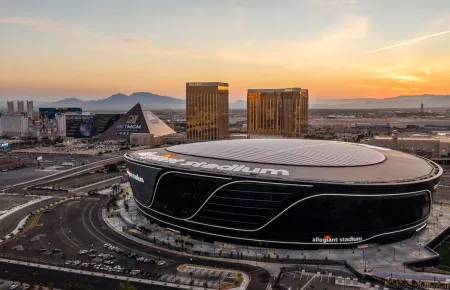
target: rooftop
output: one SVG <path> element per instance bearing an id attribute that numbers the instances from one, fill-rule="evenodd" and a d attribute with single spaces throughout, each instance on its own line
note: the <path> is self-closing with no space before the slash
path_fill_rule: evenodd
<path id="1" fill-rule="evenodd" d="M 432 162 L 416 156 L 393 150 L 364 144 L 298 139 L 240 139 L 186 144 L 130 153 L 126 155 L 127 160 L 159 167 L 195 172 L 200 172 L 225 175 L 243 176 L 249 178 L 280 179 L 294 181 L 326 182 L 335 183 L 361 183 L 365 184 L 384 183 L 410 183 L 434 178 L 442 173 L 442 169 Z"/>

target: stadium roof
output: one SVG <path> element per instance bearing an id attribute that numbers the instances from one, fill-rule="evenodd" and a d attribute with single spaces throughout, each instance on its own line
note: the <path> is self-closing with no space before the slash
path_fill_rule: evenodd
<path id="1" fill-rule="evenodd" d="M 124 139 L 128 138 L 130 134 L 136 133 L 147 134 L 153 134 L 155 137 L 169 135 L 176 132 L 157 117 L 149 110 L 139 103 L 138 103 L 131 109 L 99 137 L 100 140 L 111 140 Z"/>
<path id="2" fill-rule="evenodd" d="M 442 173 L 442 169 L 430 161 L 402 152 L 364 144 L 298 139 L 244 139 L 240 140 L 229 140 L 187 144 L 130 153 L 126 155 L 128 160 L 155 166 L 194 172 L 232 175 L 256 178 L 282 179 L 296 181 L 326 182 L 339 183 L 406 183 L 433 178 Z"/>

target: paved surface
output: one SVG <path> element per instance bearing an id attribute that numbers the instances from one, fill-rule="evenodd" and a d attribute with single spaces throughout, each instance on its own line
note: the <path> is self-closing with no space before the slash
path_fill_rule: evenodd
<path id="1" fill-rule="evenodd" d="M 353 289 L 350 287 L 346 287 L 339 285 L 335 285 L 335 278 L 331 277 L 327 277 L 319 276 L 312 274 L 287 273 L 283 277 L 280 281 L 280 285 L 285 288 L 293 290 L 308 289 L 316 289 L 320 290 L 325 289 L 330 290 Z"/>
<path id="2" fill-rule="evenodd" d="M 68 177 L 73 176 L 92 171 L 93 167 L 97 167 L 123 160 L 123 156 L 116 157 L 105 159 L 88 164 L 83 166 L 72 168 L 62 172 L 45 172 L 44 176 L 39 177 L 39 179 L 23 179 L 23 177 L 20 179 L 16 179 L 14 183 L 10 183 L 2 188 L 0 186 L 0 189 L 6 189 L 10 192 L 14 192 L 15 190 L 19 190 L 29 186 L 34 185 L 42 184 L 47 182 L 54 181 Z M 41 173 L 43 171 L 37 171 Z"/>
<path id="3" fill-rule="evenodd" d="M 86 198 L 79 200 L 71 201 L 59 206 L 51 212 L 43 215 L 39 221 L 40 226 L 34 228 L 27 232 L 25 236 L 21 236 L 18 241 L 12 241 L 6 247 L 6 253 L 19 256 L 26 260 L 27 256 L 48 263 L 62 262 L 64 260 L 79 260 L 83 262 L 89 262 L 88 255 L 78 255 L 78 250 L 94 248 L 99 252 L 114 254 L 118 264 L 125 268 L 138 269 L 162 274 L 168 279 L 173 279 L 177 267 L 182 264 L 189 263 L 228 269 L 236 269 L 236 264 L 199 259 L 192 260 L 182 254 L 173 254 L 148 247 L 125 238 L 109 228 L 103 220 L 101 210 L 106 199 Z M 270 277 L 267 272 L 260 268 L 241 264 L 241 270 L 249 273 L 252 277 L 248 290 L 260 290 L 265 288 Z M 108 250 L 103 247 L 103 243 L 110 243 L 123 249 L 157 261 L 162 258 L 168 264 L 163 267 L 130 259 L 120 254 Z M 51 255 L 47 252 L 38 252 L 44 248 L 48 250 L 61 249 L 65 256 Z M 15 251 L 11 248 L 17 244 L 23 245 L 24 251 Z M 101 263 L 99 259 L 91 259 L 92 262 Z M 207 280 L 212 283 L 215 279 L 211 278 Z"/>
<path id="4" fill-rule="evenodd" d="M 0 195 L 0 211 L 8 210 L 9 209 L 16 206 L 26 203 L 31 200 L 32 200 L 32 197 L 20 195 Z"/>
<path id="5" fill-rule="evenodd" d="M 60 200 L 57 198 L 50 198 L 52 199 L 47 199 L 33 204 L 23 208 L 7 216 L 0 220 L 0 235 L 8 234 L 12 232 L 17 226 L 22 219 L 31 212 L 32 212 L 42 207 L 55 201 Z"/>
<path id="6" fill-rule="evenodd" d="M 24 182 L 49 175 L 51 173 L 39 170 L 36 166 L 32 166 L 19 169 L 18 169 L 5 172 L 0 172 L 0 189 L 6 186 L 10 186 L 15 184 Z"/>

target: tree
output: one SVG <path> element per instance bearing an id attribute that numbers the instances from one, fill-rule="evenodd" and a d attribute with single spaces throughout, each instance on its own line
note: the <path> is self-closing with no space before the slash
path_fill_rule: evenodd
<path id="1" fill-rule="evenodd" d="M 43 290 L 43 284 L 41 283 L 39 283 L 38 288 L 38 290 Z"/>
<path id="2" fill-rule="evenodd" d="M 189 275 L 192 282 L 193 275 L 193 272 L 189 272 Z"/>
<path id="3" fill-rule="evenodd" d="M 67 281 L 64 288 L 66 290 L 70 290 L 71 288 L 71 282 L 69 281 Z"/>
<path id="4" fill-rule="evenodd" d="M 50 282 L 47 287 L 49 290 L 53 290 L 54 288 L 54 284 L 51 282 Z"/>
<path id="5" fill-rule="evenodd" d="M 137 290 L 133 285 L 132 286 L 128 280 L 124 281 L 126 282 L 120 282 L 119 290 Z"/>

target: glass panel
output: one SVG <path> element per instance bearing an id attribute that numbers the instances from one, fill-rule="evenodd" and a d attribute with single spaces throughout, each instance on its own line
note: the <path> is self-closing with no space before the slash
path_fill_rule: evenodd
<path id="1" fill-rule="evenodd" d="M 267 231 L 269 232 L 276 229 L 278 234 L 283 239 L 292 239 L 297 240 L 301 237 L 318 234 L 359 233 L 367 231 L 372 231 L 385 230 L 407 225 L 418 221 L 427 216 L 430 211 L 430 205 L 429 196 L 427 192 L 410 195 L 374 197 L 346 196 L 326 196 L 309 199 L 299 203 L 290 209 L 268 226 Z"/>
<path id="2" fill-rule="evenodd" d="M 155 184 L 155 180 L 160 169 L 153 169 L 149 167 L 140 166 L 133 163 L 127 162 L 128 177 L 133 193 L 134 197 L 141 203 L 145 205 L 149 205 L 151 201 L 153 194 Z"/>
<path id="3" fill-rule="evenodd" d="M 165 175 L 160 179 L 152 208 L 172 216 L 183 218 L 188 217 L 195 213 L 213 191 L 217 187 L 224 182 L 224 180 L 211 177 L 205 177 L 175 173 L 170 173 Z"/>

